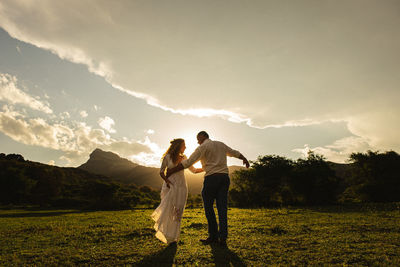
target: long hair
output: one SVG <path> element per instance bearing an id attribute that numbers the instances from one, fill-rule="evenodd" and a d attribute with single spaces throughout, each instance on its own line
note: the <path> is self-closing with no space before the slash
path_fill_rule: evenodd
<path id="1" fill-rule="evenodd" d="M 181 145 L 184 141 L 184 139 L 180 138 L 176 138 L 178 139 L 172 139 L 174 140 L 170 141 L 170 146 L 164 154 L 162 158 L 163 158 L 168 154 L 169 154 L 174 164 L 176 164 L 178 161 L 180 155 L 180 151 Z"/>

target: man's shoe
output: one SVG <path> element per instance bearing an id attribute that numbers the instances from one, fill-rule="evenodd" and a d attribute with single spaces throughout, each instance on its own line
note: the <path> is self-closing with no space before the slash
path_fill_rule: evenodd
<path id="1" fill-rule="evenodd" d="M 200 240 L 203 244 L 208 245 L 206 244 L 218 243 L 218 239 L 214 238 L 207 237 L 209 238 L 205 239 L 200 239 Z"/>

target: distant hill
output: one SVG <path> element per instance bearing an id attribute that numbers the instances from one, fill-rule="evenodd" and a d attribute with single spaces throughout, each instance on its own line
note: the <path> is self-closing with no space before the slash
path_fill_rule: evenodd
<path id="1" fill-rule="evenodd" d="M 152 190 L 148 187 L 138 187 L 132 184 L 131 185 L 123 184 L 104 175 L 92 173 L 79 168 L 73 168 L 59 167 L 26 160 L 20 154 L 12 154 L 6 155 L 0 152 L 0 204 L 20 204 L 24 205 L 29 204 L 45 206 L 63 207 L 105 209 L 110 209 L 129 208 L 142 205 L 153 206 L 159 202 L 159 191 Z M 108 153 L 109 159 L 113 159 L 113 155 Z"/>
<path id="2" fill-rule="evenodd" d="M 350 175 L 350 173 L 353 169 L 354 168 L 354 164 L 352 163 L 341 163 L 329 162 L 328 160 L 328 163 L 331 169 L 335 171 L 336 176 L 340 178 L 345 178 L 345 177 Z"/>
<path id="3" fill-rule="evenodd" d="M 110 177 L 110 179 L 127 184 L 134 184 L 138 186 L 146 185 L 160 191 L 163 182 L 161 177 L 159 175 L 159 168 L 150 167 L 146 167 L 132 162 L 127 159 L 119 157 L 117 154 L 99 149 L 95 149 L 90 155 L 89 160 L 77 168 L 82 169 L 92 173 L 104 175 Z M 188 185 L 189 193 L 194 194 L 200 194 L 202 188 L 204 173 L 194 174 L 187 170 L 185 170 L 185 174 Z M 230 166 L 229 169 L 231 173 L 241 168 L 240 166 Z"/>
<path id="4" fill-rule="evenodd" d="M 134 168 L 139 165 L 127 159 L 119 157 L 117 154 L 111 152 L 107 152 L 100 149 L 95 149 L 90 155 L 90 157 L 88 161 L 77 168 L 88 170 L 91 170 L 95 173 L 102 173 L 106 175 L 110 175 L 118 171 L 122 172 Z"/>
<path id="5" fill-rule="evenodd" d="M 100 149 L 96 149 L 89 155 L 89 160 L 85 163 L 78 167 L 78 169 L 82 169 L 92 173 L 104 175 L 114 180 L 128 184 L 133 183 L 140 186 L 143 185 L 147 185 L 153 187 L 157 189 L 161 186 L 161 178 L 159 177 L 157 168 L 147 167 L 139 165 L 127 159 L 121 157 L 116 154 L 111 152 L 107 152 Z"/>

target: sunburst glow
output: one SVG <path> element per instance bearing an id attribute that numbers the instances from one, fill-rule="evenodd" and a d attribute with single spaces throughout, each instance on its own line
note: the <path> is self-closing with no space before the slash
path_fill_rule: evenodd
<path id="1" fill-rule="evenodd" d="M 197 132 L 195 131 L 185 131 L 181 136 L 185 141 L 186 147 L 185 154 L 188 158 L 191 155 L 198 146 L 197 140 L 196 138 Z M 196 168 L 201 168 L 201 164 L 202 163 L 198 162 L 193 166 Z"/>

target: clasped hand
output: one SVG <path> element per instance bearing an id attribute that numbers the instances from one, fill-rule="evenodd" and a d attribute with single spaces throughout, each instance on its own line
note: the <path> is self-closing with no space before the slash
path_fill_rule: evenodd
<path id="1" fill-rule="evenodd" d="M 168 179 L 170 178 L 165 178 L 164 181 L 165 181 L 168 188 L 169 188 L 171 187 L 169 186 L 174 184 Z"/>

